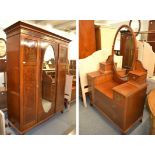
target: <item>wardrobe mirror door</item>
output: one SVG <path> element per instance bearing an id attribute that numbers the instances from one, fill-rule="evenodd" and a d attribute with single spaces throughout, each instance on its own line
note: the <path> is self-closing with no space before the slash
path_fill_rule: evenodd
<path id="1" fill-rule="evenodd" d="M 43 57 L 42 70 L 42 104 L 44 112 L 48 113 L 54 104 L 55 94 L 55 90 L 56 72 L 55 57 L 53 48 L 50 44 L 45 50 Z"/>

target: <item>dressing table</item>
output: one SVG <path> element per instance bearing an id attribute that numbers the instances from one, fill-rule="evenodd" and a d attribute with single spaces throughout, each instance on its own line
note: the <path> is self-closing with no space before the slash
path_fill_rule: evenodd
<path id="1" fill-rule="evenodd" d="M 100 70 L 93 72 L 87 74 L 88 82 L 88 86 L 91 92 L 91 99 L 90 101 L 92 106 L 96 108 L 99 112 L 109 120 L 115 124 L 120 130 L 122 134 L 127 134 L 130 129 L 138 122 L 142 121 L 143 112 L 147 86 L 146 81 L 147 71 L 139 60 L 137 60 L 138 54 L 135 35 L 132 29 L 127 25 L 122 25 L 117 31 L 114 40 L 112 48 L 112 55 L 109 56 L 106 62 L 100 63 Z M 117 38 L 120 40 L 120 50 L 117 54 L 119 53 L 123 58 L 122 63 L 122 68 L 117 68 L 117 62 L 114 61 L 114 55 L 116 54 L 114 49 Z M 127 40 L 123 40 L 122 44 L 121 39 L 122 41 L 121 34 L 122 29 L 125 30 L 126 34 L 130 34 L 127 36 L 126 35 Z M 123 62 L 128 58 L 129 63 Z M 131 37 L 128 39 L 128 36 Z"/>

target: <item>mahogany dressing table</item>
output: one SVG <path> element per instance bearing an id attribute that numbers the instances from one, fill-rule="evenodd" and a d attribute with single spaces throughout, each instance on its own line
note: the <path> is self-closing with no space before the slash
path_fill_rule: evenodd
<path id="1" fill-rule="evenodd" d="M 89 88 L 91 92 L 91 105 L 94 107 L 109 120 L 115 124 L 120 130 L 122 134 L 127 134 L 130 129 L 138 122 L 141 122 L 142 120 L 144 105 L 146 95 L 147 83 L 146 85 L 147 70 L 143 66 L 141 62 L 137 60 L 138 54 L 135 35 L 131 27 L 127 25 L 122 25 L 117 31 L 114 40 L 112 50 L 112 55 L 109 56 L 106 62 L 100 63 L 100 68 L 98 71 L 87 74 Z M 117 68 L 117 62 L 114 62 L 114 55 L 116 54 L 114 49 L 116 41 L 120 37 L 120 56 L 123 56 L 123 61 L 127 59 L 128 59 L 129 63 L 125 65 L 121 65 L 123 69 Z M 127 37 L 126 35 L 126 40 L 123 40 L 123 47 L 121 41 L 121 33 L 122 29 L 126 31 Z M 125 64 L 125 62 L 122 62 L 122 64 Z"/>

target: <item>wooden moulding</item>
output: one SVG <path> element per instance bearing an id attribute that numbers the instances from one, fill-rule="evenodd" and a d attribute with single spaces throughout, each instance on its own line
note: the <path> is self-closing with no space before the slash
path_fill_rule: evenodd
<path id="1" fill-rule="evenodd" d="M 8 36 L 9 36 L 15 32 L 19 33 L 17 34 L 21 33 L 29 35 L 36 36 L 40 38 L 44 39 L 46 35 L 48 38 L 48 39 L 52 37 L 54 39 L 61 40 L 67 42 L 68 44 L 71 40 L 66 38 L 53 33 L 38 27 L 32 25 L 21 21 L 19 21 L 14 24 L 10 26 L 4 30 L 7 35 Z M 32 32 L 30 34 L 30 31 L 34 31 Z"/>

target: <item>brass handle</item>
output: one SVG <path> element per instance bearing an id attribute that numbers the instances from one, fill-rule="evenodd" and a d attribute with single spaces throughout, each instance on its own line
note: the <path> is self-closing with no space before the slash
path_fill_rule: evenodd
<path id="1" fill-rule="evenodd" d="M 136 78 L 136 76 L 133 76 L 134 81 Z"/>
<path id="2" fill-rule="evenodd" d="M 121 96 L 117 94 L 115 99 L 116 99 L 117 102 L 120 102 L 121 100 Z"/>

